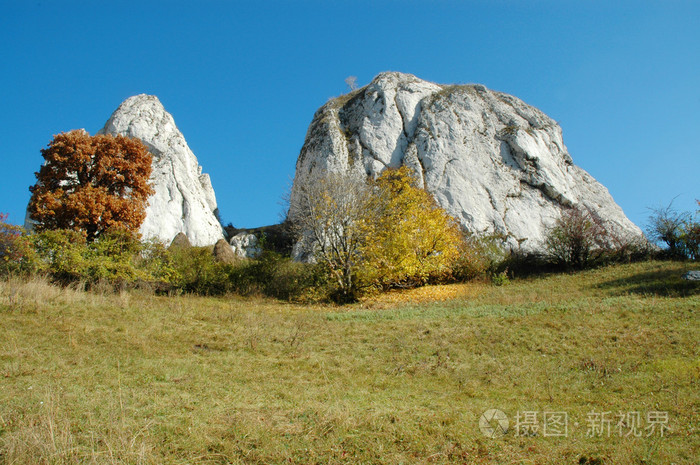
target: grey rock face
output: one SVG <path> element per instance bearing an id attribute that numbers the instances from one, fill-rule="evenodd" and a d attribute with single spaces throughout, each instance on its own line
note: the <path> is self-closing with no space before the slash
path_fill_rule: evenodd
<path id="1" fill-rule="evenodd" d="M 421 80 L 411 75 L 391 72 L 380 74 L 366 87 L 328 102 L 315 113 L 297 162 L 292 198 L 299 181 L 321 177 L 326 172 L 350 172 L 357 176 L 378 176 L 385 168 L 406 165 L 413 168 L 425 189 L 431 192 L 440 205 L 472 232 L 497 233 L 508 237 L 509 245 L 535 251 L 542 246 L 547 228 L 559 218 L 565 208 L 575 206 L 588 208 L 603 219 L 609 232 L 624 238 L 638 238 L 643 234 L 624 214 L 605 188 L 586 172 L 574 164 L 563 142 L 561 129 L 556 122 L 537 109 L 510 95 L 489 90 L 481 85 L 442 86 Z"/>
<path id="2" fill-rule="evenodd" d="M 700 281 L 700 271 L 696 270 L 692 270 L 694 271 L 690 271 L 686 272 L 683 276 L 683 279 L 691 281 Z"/>
<path id="3" fill-rule="evenodd" d="M 153 168 L 151 179 L 155 194 L 150 197 L 145 220 L 140 229 L 143 238 L 157 238 L 168 243 L 179 233 L 184 233 L 195 246 L 212 245 L 224 236 L 218 217 L 217 203 L 209 176 L 203 172 L 195 156 L 189 148 L 182 133 L 178 130 L 172 117 L 164 108 L 157 97 L 142 94 L 126 99 L 111 116 L 100 133 L 115 135 L 119 134 L 140 139 L 153 155 Z"/>

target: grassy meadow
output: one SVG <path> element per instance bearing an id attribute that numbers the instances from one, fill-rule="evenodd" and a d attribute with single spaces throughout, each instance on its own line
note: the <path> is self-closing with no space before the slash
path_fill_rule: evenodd
<path id="1" fill-rule="evenodd" d="M 697 267 L 697 263 L 647 262 L 607 267 L 584 272 L 517 279 L 502 287 L 483 282 L 424 288 L 380 295 L 349 306 L 301 305 L 260 298 L 172 296 L 156 296 L 136 291 L 117 293 L 57 288 L 40 279 L 0 281 L 0 464 L 131 463 L 135 464 L 342 463 L 383 464 L 700 464 L 700 285 L 679 279 L 683 272 Z M 490 438 L 481 431 L 478 420 L 486 410 L 496 408 L 507 414 L 510 427 L 504 436 Z M 552 419 L 548 435 L 544 429 L 546 412 L 566 413 L 566 435 Z M 602 431 L 590 431 L 597 414 L 610 413 Z M 648 415 L 666 414 L 655 430 Z"/>

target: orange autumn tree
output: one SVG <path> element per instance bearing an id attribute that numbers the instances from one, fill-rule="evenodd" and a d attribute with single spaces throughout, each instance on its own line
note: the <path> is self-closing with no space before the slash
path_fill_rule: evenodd
<path id="1" fill-rule="evenodd" d="M 141 141 L 123 136 L 100 135 L 90 136 L 85 130 L 74 130 L 69 132 L 58 134 L 41 153 L 45 161 L 39 172 L 35 174 L 38 182 L 29 189 L 32 193 L 29 205 L 29 214 L 37 230 L 67 229 L 79 231 L 85 234 L 88 241 L 92 241 L 109 229 L 118 229 L 135 233 L 145 219 L 149 196 L 154 192 L 149 183 L 152 167 L 152 156 Z"/>

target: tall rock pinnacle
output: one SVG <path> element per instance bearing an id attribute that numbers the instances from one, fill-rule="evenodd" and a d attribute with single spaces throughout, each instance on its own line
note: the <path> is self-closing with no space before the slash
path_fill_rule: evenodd
<path id="1" fill-rule="evenodd" d="M 322 176 L 326 172 L 348 172 L 360 176 L 376 176 L 387 167 L 411 166 L 425 189 L 430 192 L 441 206 L 467 229 L 475 233 L 496 233 L 506 236 L 512 247 L 532 251 L 542 248 L 547 228 L 559 218 L 567 207 L 575 206 L 589 209 L 603 220 L 609 232 L 623 238 L 641 237 L 641 230 L 627 218 L 606 189 L 585 171 L 574 164 L 563 142 L 561 129 L 556 122 L 537 109 L 510 95 L 489 90 L 481 85 L 439 85 L 421 80 L 410 74 L 389 72 L 379 74 L 370 84 L 349 94 L 331 100 L 317 111 L 311 123 L 296 166 L 295 183 Z M 297 195 L 293 185 L 292 197 Z"/>
<path id="2" fill-rule="evenodd" d="M 192 244 L 200 246 L 213 244 L 223 237 L 223 230 L 219 221 L 215 194 L 208 174 L 204 174 L 195 156 L 189 148 L 182 133 L 177 129 L 173 117 L 165 110 L 158 97 L 143 94 L 127 98 L 112 115 L 99 133 L 104 134 L 123 135 L 140 139 L 153 155 L 153 168 L 151 179 L 155 194 L 150 197 L 145 220 L 140 229 L 143 238 L 157 238 L 168 243 L 180 232 L 186 234 Z"/>

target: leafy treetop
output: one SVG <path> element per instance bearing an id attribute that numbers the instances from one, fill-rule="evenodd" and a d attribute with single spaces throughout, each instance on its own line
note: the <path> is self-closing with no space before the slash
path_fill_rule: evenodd
<path id="1" fill-rule="evenodd" d="M 149 184 L 152 156 L 141 141 L 123 136 L 99 135 L 91 136 L 82 129 L 56 135 L 46 149 L 40 150 L 45 161 L 37 175 L 37 183 L 30 188 L 32 195 L 29 206 L 30 218 L 36 222 L 36 230 L 67 229 L 81 231 L 90 242 L 110 228 L 136 232 L 144 220 L 149 197 L 154 191 Z"/>

